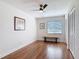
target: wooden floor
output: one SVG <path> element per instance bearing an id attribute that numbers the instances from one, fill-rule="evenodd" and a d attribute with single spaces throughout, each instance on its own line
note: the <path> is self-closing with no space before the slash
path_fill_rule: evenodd
<path id="1" fill-rule="evenodd" d="M 69 51 L 67 50 L 66 45 L 67 44 L 61 43 L 57 43 L 47 42 L 37 41 L 33 43 L 15 52 L 1 59 L 72 59 L 72 57 Z"/>

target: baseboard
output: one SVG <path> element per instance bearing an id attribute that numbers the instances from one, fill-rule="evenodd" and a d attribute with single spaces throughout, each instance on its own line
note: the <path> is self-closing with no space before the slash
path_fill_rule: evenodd
<path id="1" fill-rule="evenodd" d="M 75 59 L 73 55 L 73 54 L 69 48 L 68 50 L 70 53 L 73 59 Z"/>
<path id="2" fill-rule="evenodd" d="M 0 55 L 0 59 L 16 51 L 30 44 L 34 42 L 36 42 L 36 40 L 32 40 L 34 41 L 30 41 L 30 42 L 19 47 L 6 53 L 1 56 Z"/>

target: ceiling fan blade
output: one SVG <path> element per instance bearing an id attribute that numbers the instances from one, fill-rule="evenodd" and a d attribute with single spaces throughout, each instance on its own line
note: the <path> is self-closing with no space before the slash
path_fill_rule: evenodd
<path id="1" fill-rule="evenodd" d="M 34 11 L 40 11 L 37 9 L 35 10 L 31 10 Z"/>
<path id="2" fill-rule="evenodd" d="M 43 7 L 42 3 L 41 5 L 40 3 L 40 7 Z"/>
<path id="3" fill-rule="evenodd" d="M 43 11 L 43 9 L 39 10 L 41 9 L 36 9 L 31 11 Z"/>
<path id="4" fill-rule="evenodd" d="M 45 4 L 43 7 L 44 10 L 48 5 L 49 4 Z"/>

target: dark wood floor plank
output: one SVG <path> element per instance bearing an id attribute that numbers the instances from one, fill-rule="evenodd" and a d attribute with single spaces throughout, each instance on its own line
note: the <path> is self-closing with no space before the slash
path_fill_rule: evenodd
<path id="1" fill-rule="evenodd" d="M 13 53 L 12 53 L 9 55 L 1 59 L 72 59 L 72 56 L 71 56 L 69 51 L 68 51 L 65 43 L 57 43 L 47 42 L 37 41 L 23 48 L 18 50 Z"/>

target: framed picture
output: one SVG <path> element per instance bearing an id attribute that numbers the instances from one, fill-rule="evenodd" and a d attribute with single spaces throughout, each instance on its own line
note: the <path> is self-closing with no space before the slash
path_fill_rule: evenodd
<path id="1" fill-rule="evenodd" d="M 15 16 L 14 19 L 14 30 L 17 31 L 21 31 L 25 30 L 25 19 L 18 17 Z"/>
<path id="2" fill-rule="evenodd" d="M 40 23 L 40 29 L 45 29 L 45 23 Z"/>

